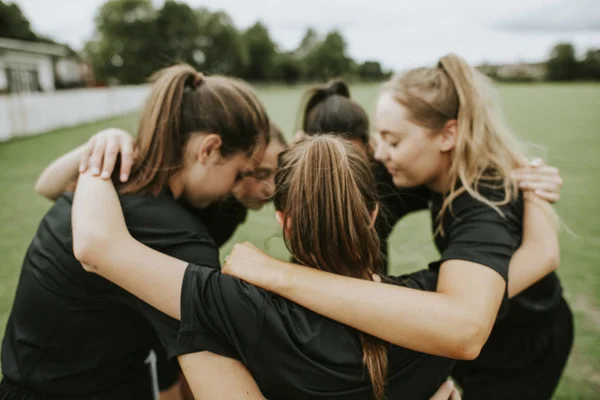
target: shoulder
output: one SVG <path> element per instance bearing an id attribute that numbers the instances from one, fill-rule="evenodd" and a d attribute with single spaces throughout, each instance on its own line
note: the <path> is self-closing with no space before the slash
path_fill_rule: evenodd
<path id="1" fill-rule="evenodd" d="M 170 232 L 181 232 L 185 231 L 195 234 L 200 238 L 210 240 L 210 236 L 205 226 L 192 214 L 188 208 L 182 205 L 179 201 L 164 193 L 162 193 L 157 196 L 147 195 L 121 195 L 120 199 L 127 225 L 130 230 L 138 228 L 153 229 Z"/>

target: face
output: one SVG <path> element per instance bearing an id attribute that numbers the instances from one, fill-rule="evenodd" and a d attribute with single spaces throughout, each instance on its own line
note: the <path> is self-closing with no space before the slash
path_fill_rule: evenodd
<path id="1" fill-rule="evenodd" d="M 409 120 L 406 109 L 393 99 L 391 95 L 383 93 L 378 100 L 375 115 L 375 122 L 377 133 L 375 158 L 384 164 L 392 176 L 395 185 L 399 187 L 411 187 L 430 184 L 436 180 L 447 166 L 448 155 L 443 143 L 443 135 L 432 133 L 425 128 L 415 124 Z"/>
<path id="2" fill-rule="evenodd" d="M 245 178 L 234 188 L 233 193 L 238 200 L 246 207 L 250 209 L 257 210 L 266 204 L 271 198 L 275 190 L 274 176 L 278 165 L 278 157 L 281 152 L 285 150 L 284 146 L 273 140 L 268 146 L 261 161 L 255 169 L 253 174 Z"/>
<path id="3" fill-rule="evenodd" d="M 244 152 L 240 152 L 224 157 L 220 153 L 221 140 L 217 135 L 208 135 L 202 143 L 194 143 L 190 142 L 186 151 L 186 164 L 182 173 L 183 191 L 182 195 L 187 203 L 195 207 L 205 207 L 211 203 L 221 200 L 230 195 L 235 186 L 241 182 L 247 175 L 251 174 L 256 166 L 254 161 L 256 156 L 250 156 Z M 262 157 L 262 151 L 259 155 Z"/>

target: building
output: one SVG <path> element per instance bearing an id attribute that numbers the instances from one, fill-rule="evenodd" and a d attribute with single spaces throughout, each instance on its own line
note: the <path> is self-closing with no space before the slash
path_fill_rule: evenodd
<path id="1" fill-rule="evenodd" d="M 4 38 L 0 38 L 0 93 L 52 92 L 58 88 L 84 86 L 89 78 L 89 70 L 77 57 L 72 54 L 66 46 L 40 42 L 31 42 Z"/>

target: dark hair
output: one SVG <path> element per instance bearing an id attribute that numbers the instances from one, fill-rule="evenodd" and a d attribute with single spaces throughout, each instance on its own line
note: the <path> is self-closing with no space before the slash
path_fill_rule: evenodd
<path id="1" fill-rule="evenodd" d="M 301 130 L 308 136 L 331 133 L 348 140 L 358 140 L 367 145 L 369 141 L 369 120 L 366 112 L 361 106 L 350 98 L 350 91 L 345 82 L 339 79 L 335 79 L 326 84 L 312 87 L 305 92 L 299 118 L 302 122 Z"/>
<path id="2" fill-rule="evenodd" d="M 129 181 L 119 187 L 122 193 L 146 193 L 157 194 L 166 186 L 173 175 L 180 171 L 183 165 L 185 146 L 193 133 L 216 133 L 222 138 L 221 155 L 227 156 L 240 152 L 250 153 L 259 145 L 266 145 L 269 140 L 269 119 L 263 106 L 251 86 L 240 80 L 222 76 L 204 76 L 189 65 L 181 64 L 161 70 L 150 79 L 154 82 L 149 96 L 141 115 L 136 143 L 138 154 L 134 163 Z"/>
<path id="3" fill-rule="evenodd" d="M 353 145 L 342 139 L 331 135 L 320 135 L 299 142 L 280 156 L 280 164 L 275 176 L 276 189 L 273 200 L 276 209 L 285 215 L 284 232 L 286 246 L 296 260 L 307 266 L 350 277 L 371 280 L 374 267 L 380 263 L 380 244 L 377 232 L 373 225 L 373 213 L 377 206 L 378 200 L 373 173 L 368 162 Z M 383 399 L 388 364 L 386 343 L 360 331 L 360 338 L 363 349 L 363 361 L 371 378 L 375 399 Z"/>

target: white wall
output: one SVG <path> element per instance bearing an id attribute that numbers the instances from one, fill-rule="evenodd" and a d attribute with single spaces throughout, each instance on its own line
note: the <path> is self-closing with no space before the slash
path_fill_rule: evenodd
<path id="1" fill-rule="evenodd" d="M 0 96 L 0 141 L 5 141 L 14 137 L 38 134 L 55 129 L 103 119 L 128 113 L 139 109 L 149 92 L 149 86 L 123 86 L 110 88 L 94 88 L 60 91 L 48 93 L 33 93 Z"/>

